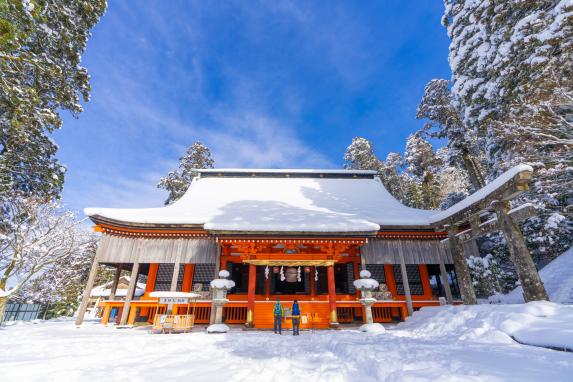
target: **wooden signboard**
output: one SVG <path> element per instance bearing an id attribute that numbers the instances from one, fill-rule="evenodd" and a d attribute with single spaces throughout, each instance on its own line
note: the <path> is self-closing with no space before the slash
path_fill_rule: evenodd
<path id="1" fill-rule="evenodd" d="M 188 304 L 189 302 L 189 298 L 185 297 L 162 297 L 160 298 L 159 299 L 159 304 Z"/>

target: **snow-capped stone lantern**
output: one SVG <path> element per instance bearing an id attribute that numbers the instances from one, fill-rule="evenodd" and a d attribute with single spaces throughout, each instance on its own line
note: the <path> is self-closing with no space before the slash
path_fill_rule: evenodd
<path id="1" fill-rule="evenodd" d="M 365 308 L 366 319 L 366 323 L 360 327 L 361 331 L 370 332 L 383 332 L 385 331 L 384 327 L 380 324 L 373 322 L 372 310 L 372 306 L 377 300 L 372 296 L 372 291 L 378 288 L 379 284 L 377 280 L 371 278 L 371 273 L 365 269 L 360 272 L 360 279 L 354 281 L 354 286 L 361 291 L 361 299 L 359 300 Z"/>
<path id="2" fill-rule="evenodd" d="M 213 309 L 215 309 L 214 321 L 207 329 L 207 333 L 225 333 L 229 330 L 228 326 L 222 323 L 222 318 L 223 306 L 229 301 L 226 297 L 228 291 L 235 286 L 235 282 L 227 279 L 230 275 L 228 271 L 222 269 L 219 273 L 219 278 L 212 280 L 210 284 L 213 294 L 212 301 Z"/>

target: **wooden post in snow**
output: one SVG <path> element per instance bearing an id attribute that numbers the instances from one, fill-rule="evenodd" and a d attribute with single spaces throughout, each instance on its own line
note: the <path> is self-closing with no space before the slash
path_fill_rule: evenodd
<path id="1" fill-rule="evenodd" d="M 90 272 L 86 286 L 82 298 L 79 310 L 78 311 L 78 315 L 75 322 L 76 325 L 81 325 L 83 322 L 93 287 L 94 282 L 96 277 L 99 265 L 99 257 L 97 251 L 90 271 Z"/>
<path id="2" fill-rule="evenodd" d="M 411 316 L 413 313 L 413 305 L 412 301 L 410 288 L 409 283 L 406 266 L 402 250 L 400 245 L 398 253 L 399 255 L 401 273 L 402 277 L 402 282 L 403 284 L 406 301 L 408 315 Z"/>
<path id="3" fill-rule="evenodd" d="M 178 258 L 177 260 L 174 264 L 174 270 L 173 268 L 172 278 L 171 282 L 170 289 L 171 292 L 175 292 L 177 289 L 178 280 L 179 276 L 180 268 L 180 262 Z"/>
<path id="4" fill-rule="evenodd" d="M 112 283 L 110 291 L 109 299 L 110 301 L 115 299 L 116 294 L 119 281 L 121 274 L 122 269 L 122 265 L 121 264 L 117 266 Z"/>
<path id="5" fill-rule="evenodd" d="M 327 268 L 328 292 L 329 301 L 330 319 L 330 327 L 338 327 L 339 325 L 337 318 L 336 303 L 335 277 L 334 272 L 334 265 L 328 265 Z"/>
<path id="6" fill-rule="evenodd" d="M 139 263 L 137 262 L 133 264 L 133 265 L 128 288 L 126 295 L 124 304 L 121 315 L 120 321 L 120 325 L 126 325 L 129 313 L 131 302 L 135 289 L 137 283 L 137 279 L 139 271 Z"/>
<path id="7" fill-rule="evenodd" d="M 508 215 L 510 203 L 496 200 L 491 205 L 496 213 L 499 226 L 504 235 L 509 251 L 511 259 L 516 269 L 523 291 L 523 295 L 525 302 L 541 300 L 548 300 L 548 296 L 542 281 L 535 265 L 527 248 L 522 234 L 517 223 Z"/>
<path id="8" fill-rule="evenodd" d="M 442 261 L 441 259 L 439 264 L 441 277 L 446 297 L 447 302 L 448 304 L 452 304 L 453 302 L 453 298 L 451 290 L 449 283 L 448 275 L 445 266 L 443 259 Z"/>
<path id="9" fill-rule="evenodd" d="M 255 303 L 256 281 L 256 266 L 253 264 L 249 264 L 248 286 L 247 307 L 247 319 L 246 326 L 250 328 L 254 327 L 254 311 Z"/>
<path id="10" fill-rule="evenodd" d="M 462 299 L 465 304 L 472 305 L 477 303 L 477 301 L 474 290 L 468 265 L 464 255 L 462 244 L 456 235 L 457 233 L 453 226 L 447 226 L 448 238 L 448 242 L 452 256 Z"/>

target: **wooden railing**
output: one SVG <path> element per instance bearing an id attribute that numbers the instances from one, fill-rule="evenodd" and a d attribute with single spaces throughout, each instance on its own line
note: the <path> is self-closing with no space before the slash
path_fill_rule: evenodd
<path id="1" fill-rule="evenodd" d="M 352 307 L 338 307 L 336 308 L 337 312 L 338 322 L 343 323 L 350 323 L 354 321 L 355 317 L 354 312 L 354 308 Z"/>
<path id="2" fill-rule="evenodd" d="M 388 307 L 381 307 L 373 306 L 372 309 L 372 313 L 374 322 L 389 322 L 393 321 L 392 312 L 392 308 Z"/>
<path id="3" fill-rule="evenodd" d="M 211 306 L 200 306 L 195 308 L 195 317 L 196 315 L 195 323 L 202 324 L 210 324 Z"/>
<path id="4" fill-rule="evenodd" d="M 241 324 L 246 323 L 247 315 L 247 306 L 229 306 L 223 308 L 223 312 L 224 322 L 228 324 Z"/>

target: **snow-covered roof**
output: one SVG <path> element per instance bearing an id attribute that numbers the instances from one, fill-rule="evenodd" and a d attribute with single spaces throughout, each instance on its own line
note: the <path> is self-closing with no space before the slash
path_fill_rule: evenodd
<path id="1" fill-rule="evenodd" d="M 93 288 L 90 294 L 91 297 L 109 297 L 111 293 L 112 280 L 106 283 Z M 146 284 L 144 283 L 137 282 L 135 292 L 134 290 L 134 294 L 137 298 L 145 293 Z M 116 297 L 125 297 L 127 294 L 127 288 L 117 288 L 116 291 Z M 130 281 L 130 276 L 122 276 L 120 282 L 127 283 L 127 285 Z"/>
<path id="2" fill-rule="evenodd" d="M 87 208 L 83 211 L 94 220 L 115 223 L 139 225 L 198 226 L 210 231 L 259 232 L 349 232 L 373 232 L 385 227 L 426 227 L 458 212 L 489 195 L 522 171 L 532 171 L 531 166 L 521 165 L 511 169 L 475 193 L 445 211 L 420 210 L 405 206 L 390 195 L 374 171 L 326 170 L 289 170 L 217 169 L 201 170 L 199 176 L 194 179 L 184 196 L 171 205 L 157 208 L 128 209 L 108 208 Z"/>
<path id="3" fill-rule="evenodd" d="M 117 222 L 140 224 L 197 225 L 213 231 L 304 232 L 370 232 L 379 230 L 381 226 L 405 226 L 428 225 L 429 216 L 434 212 L 414 209 L 405 206 L 392 197 L 372 171 L 327 170 L 335 177 L 321 177 L 326 170 L 300 170 L 304 174 L 314 174 L 314 176 L 297 176 L 294 170 L 272 170 L 278 174 L 290 174 L 290 176 L 244 176 L 254 170 L 243 170 L 240 176 L 215 176 L 240 170 L 207 170 L 213 176 L 201 176 L 195 179 L 184 196 L 171 205 L 158 208 L 130 209 L 88 208 L 84 210 L 87 215 Z M 259 175 L 271 170 L 259 170 Z M 353 178 L 353 173 L 364 177 Z"/>
<path id="4" fill-rule="evenodd" d="M 526 171 L 533 172 L 533 168 L 529 165 L 521 164 L 510 169 L 480 189 L 444 211 L 437 212 L 431 217 L 430 222 L 433 223 L 438 222 L 447 218 L 479 201 L 484 199 L 513 178 L 513 177 L 521 172 Z"/>

